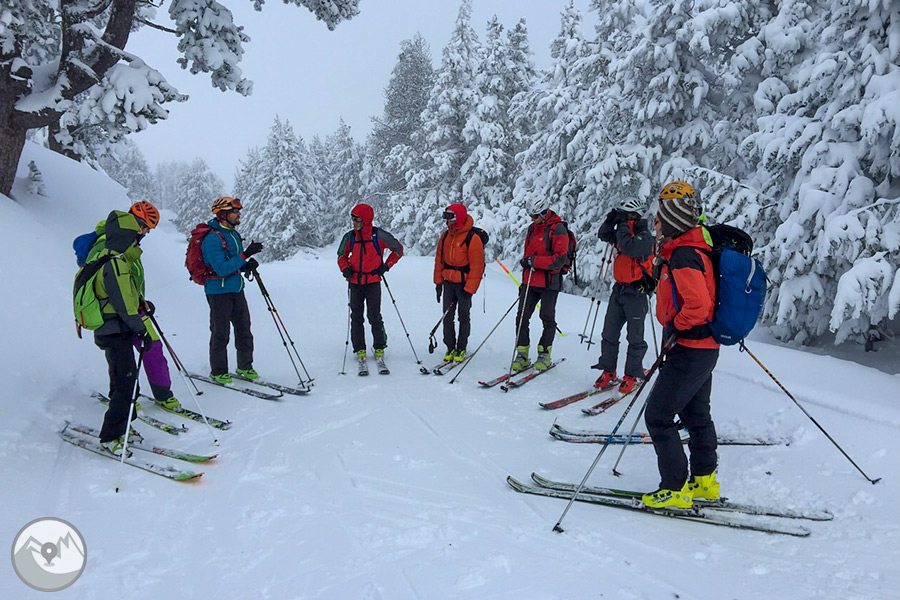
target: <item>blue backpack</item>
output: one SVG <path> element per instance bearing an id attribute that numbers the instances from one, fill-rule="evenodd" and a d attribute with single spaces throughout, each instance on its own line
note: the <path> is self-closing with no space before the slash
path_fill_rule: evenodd
<path id="1" fill-rule="evenodd" d="M 760 262 L 750 256 L 753 245 L 752 238 L 744 231 L 736 227 L 725 225 L 707 226 L 713 246 L 709 254 L 713 266 L 716 291 L 716 298 L 713 319 L 707 323 L 712 336 L 719 344 L 727 346 L 739 343 L 748 335 L 758 320 L 764 304 L 768 279 Z M 674 280 L 672 280 L 673 298 L 676 298 Z M 675 309 L 679 310 L 676 299 Z"/>
<path id="2" fill-rule="evenodd" d="M 721 345 L 733 345 L 742 341 L 751 331 L 760 317 L 765 300 L 767 288 L 767 277 L 760 262 L 750 256 L 753 246 L 752 238 L 744 231 L 736 227 L 725 225 L 714 225 L 707 227 L 713 243 L 712 261 L 716 278 L 716 303 L 713 319 L 709 324 L 713 338 Z"/>
<path id="3" fill-rule="evenodd" d="M 86 259 L 99 236 L 96 232 L 93 231 L 79 236 L 73 241 L 73 249 L 76 255 L 76 261 L 79 267 L 84 266 Z"/>

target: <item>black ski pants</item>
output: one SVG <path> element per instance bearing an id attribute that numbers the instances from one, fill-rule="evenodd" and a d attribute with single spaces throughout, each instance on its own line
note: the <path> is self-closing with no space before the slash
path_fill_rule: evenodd
<path id="1" fill-rule="evenodd" d="M 349 300 L 351 312 L 351 340 L 354 353 L 366 349 L 363 311 L 365 307 L 367 317 L 373 337 L 373 348 L 377 350 L 386 348 L 387 338 L 381 313 L 381 289 L 380 282 L 366 284 L 349 284 Z"/>
<path id="2" fill-rule="evenodd" d="M 215 294 L 207 294 L 207 299 L 210 309 L 210 330 L 211 334 L 209 346 L 210 367 L 212 375 L 220 375 L 228 372 L 228 354 L 227 350 L 232 325 L 234 329 L 235 345 L 237 353 L 237 368 L 242 369 L 252 369 L 254 346 L 249 308 L 243 291 L 235 293 Z"/>
<path id="3" fill-rule="evenodd" d="M 606 371 L 616 372 L 620 336 L 622 327 L 626 325 L 626 336 L 628 344 L 625 363 L 624 374 L 633 377 L 644 377 L 643 360 L 649 346 L 644 338 L 644 324 L 649 308 L 648 296 L 626 283 L 616 283 L 613 287 L 605 317 L 601 341 L 601 354 L 596 368 Z"/>
<path id="4" fill-rule="evenodd" d="M 443 309 L 446 314 L 443 321 L 443 342 L 449 350 L 466 350 L 471 328 L 470 318 L 472 302 L 472 295 L 464 290 L 465 284 L 446 281 L 442 284 Z M 455 327 L 454 311 L 458 314 L 459 322 L 459 334 L 457 338 Z M 447 310 L 455 304 L 454 310 Z"/>
<path id="5" fill-rule="evenodd" d="M 556 324 L 555 319 L 556 305 L 559 291 L 546 288 L 529 287 L 526 295 L 526 287 L 523 283 L 519 288 L 519 303 L 516 320 L 516 327 L 519 334 L 516 342 L 516 346 L 530 346 L 529 321 L 537 304 L 541 304 L 539 315 L 543 325 L 543 330 L 538 344 L 545 348 L 552 345 L 555 335 Z"/>
<path id="6" fill-rule="evenodd" d="M 109 395 L 110 402 L 104 418 L 100 433 L 100 442 L 106 442 L 125 435 L 130 405 L 133 399 L 137 374 L 133 345 L 133 332 L 100 336 L 95 334 L 95 344 L 104 351 L 108 365 L 109 377 Z"/>
<path id="7" fill-rule="evenodd" d="M 690 471 L 693 476 L 705 476 L 714 472 L 717 464 L 717 440 L 715 428 L 710 412 L 710 398 L 712 382 L 712 372 L 717 362 L 720 349 L 695 349 L 676 344 L 667 352 L 658 377 L 647 399 L 645 421 L 655 449 L 661 479 L 659 488 L 680 490 L 688 478 L 688 464 L 675 420 L 676 415 L 689 433 Z"/>

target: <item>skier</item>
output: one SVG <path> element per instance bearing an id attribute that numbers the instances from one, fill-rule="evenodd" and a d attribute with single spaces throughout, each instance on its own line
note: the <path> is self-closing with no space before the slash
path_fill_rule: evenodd
<path id="1" fill-rule="evenodd" d="M 707 323 L 713 318 L 715 299 L 715 281 L 710 254 L 712 244 L 705 229 L 699 224 L 702 211 L 695 189 L 685 182 L 676 181 L 666 185 L 661 192 L 655 226 L 659 252 L 656 260 L 659 270 L 656 317 L 664 325 L 663 336 L 664 344 L 676 340 L 667 353 L 657 381 L 647 400 L 645 421 L 656 452 L 661 481 L 657 490 L 642 496 L 643 503 L 651 507 L 691 508 L 693 498 L 714 499 L 719 498 L 719 484 L 716 480 L 717 442 L 715 427 L 710 414 L 710 397 L 713 371 L 719 354 L 719 345 L 712 337 Z M 690 434 L 690 475 L 688 480 L 688 466 L 675 420 L 677 415 Z"/>
<path id="2" fill-rule="evenodd" d="M 237 355 L 237 373 L 250 381 L 260 377 L 253 367 L 253 339 L 250 314 L 244 291 L 244 282 L 240 272 L 249 273 L 260 265 L 252 256 L 263 250 L 263 243 L 253 241 L 244 249 L 243 241 L 235 228 L 240 224 L 242 204 L 238 198 L 220 197 L 212 205 L 211 209 L 215 217 L 207 223 L 221 235 L 214 231 L 206 235 L 201 246 L 204 262 L 216 273 L 205 282 L 204 287 L 210 311 L 210 336 L 209 352 L 211 377 L 221 384 L 231 384 L 234 378 L 229 374 L 227 348 L 230 337 L 230 328 L 234 326 L 235 344 Z"/>
<path id="3" fill-rule="evenodd" d="M 596 364 L 590 368 L 603 371 L 595 383 L 596 388 L 612 387 L 617 377 L 616 367 L 620 336 L 623 325 L 627 325 L 627 336 L 628 346 L 623 377 L 618 390 L 623 394 L 630 393 L 644 377 L 642 361 L 648 347 L 644 337 L 644 321 L 649 309 L 649 296 L 656 287 L 651 275 L 654 237 L 642 216 L 646 208 L 646 202 L 630 196 L 609 212 L 598 233 L 598 237 L 603 241 L 614 245 L 617 253 L 613 266 L 613 274 L 615 281 L 608 304 L 601 341 L 601 354 Z"/>
<path id="4" fill-rule="evenodd" d="M 151 347 L 143 353 L 142 363 L 155 402 L 164 408 L 171 410 L 179 408 L 181 404 L 173 394 L 171 388 L 171 378 L 167 361 L 163 352 L 163 344 L 147 318 L 147 327 L 153 339 Z M 79 236 L 75 243 L 79 266 L 97 259 L 106 246 L 106 220 L 99 222 L 92 233 Z M 146 299 L 144 273 L 141 258 L 137 256 L 131 268 L 131 276 L 139 296 L 139 313 L 141 317 L 153 315 L 155 308 L 154 304 Z M 142 201 L 132 204 L 130 212 L 155 229 L 160 218 L 157 210 L 151 203 Z M 92 242 L 85 258 L 78 247 L 80 242 Z M 135 348 L 140 349 L 143 341 L 136 335 L 133 341 Z M 136 403 L 135 409 L 139 410 L 140 405 Z"/>
<path id="5" fill-rule="evenodd" d="M 358 360 L 360 374 L 367 374 L 366 349 L 363 314 L 364 304 L 372 333 L 374 354 L 380 370 L 384 370 L 384 351 L 387 345 L 387 338 L 381 313 L 381 276 L 397 263 L 403 255 L 403 246 L 388 232 L 373 226 L 374 210 L 370 205 L 361 202 L 351 210 L 352 229 L 344 235 L 339 245 L 337 262 L 342 274 L 347 281 L 351 314 L 351 338 L 354 352 Z M 386 260 L 382 259 L 385 248 L 392 252 Z"/>
<path id="6" fill-rule="evenodd" d="M 100 432 L 100 444 L 107 451 L 116 456 L 121 456 L 128 427 L 127 421 L 137 376 L 132 344 L 135 337 L 140 339 L 140 352 L 144 353 L 150 351 L 154 340 L 149 317 L 140 315 L 140 297 L 132 271 L 142 252 L 139 243 L 143 237 L 156 227 L 159 219 L 158 211 L 150 203 L 142 202 L 132 207 L 133 212 L 112 211 L 106 219 L 104 248 L 98 252 L 97 259 L 106 259 L 94 284 L 94 292 L 100 302 L 103 324 L 94 331 L 95 344 L 105 352 L 109 370 L 109 403 Z"/>
<path id="7" fill-rule="evenodd" d="M 518 334 L 516 342 L 516 353 L 512 366 L 513 371 L 517 372 L 529 366 L 530 335 L 528 322 L 537 304 L 541 304 L 540 313 L 543 329 L 538 345 L 538 357 L 534 364 L 535 370 L 542 371 L 551 366 L 551 351 L 556 328 L 555 315 L 556 301 L 562 286 L 562 270 L 568 261 L 569 235 L 559 216 L 550 210 L 550 202 L 548 198 L 539 197 L 529 200 L 528 209 L 532 222 L 527 231 L 524 246 L 524 256 L 520 262 L 523 269 L 523 281 L 519 289 L 519 303 L 516 320 Z"/>
<path id="8" fill-rule="evenodd" d="M 463 204 L 455 203 L 449 205 L 443 213 L 447 228 L 438 241 L 435 258 L 434 275 L 437 301 L 440 302 L 443 295 L 443 309 L 445 313 L 443 324 L 443 339 L 447 349 L 443 360 L 461 362 L 465 359 L 467 344 L 470 332 L 470 313 L 473 295 L 477 292 L 485 267 L 483 239 L 473 231 L 474 222 Z M 456 335 L 454 323 L 454 306 L 459 318 L 459 336 Z"/>

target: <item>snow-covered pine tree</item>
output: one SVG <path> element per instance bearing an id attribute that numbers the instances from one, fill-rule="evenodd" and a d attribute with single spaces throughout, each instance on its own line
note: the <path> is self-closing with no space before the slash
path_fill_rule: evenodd
<path id="1" fill-rule="evenodd" d="M 450 40 L 443 50 L 442 61 L 435 83 L 430 91 L 427 105 L 422 115 L 423 126 L 413 139 L 424 146 L 424 165 L 412 168 L 408 174 L 408 193 L 394 195 L 391 205 L 392 230 L 402 237 L 402 242 L 412 252 L 429 253 L 433 250 L 443 225 L 441 217 L 444 206 L 461 199 L 460 168 L 475 147 L 464 139 L 462 131 L 473 109 L 475 80 L 479 59 L 479 43 L 475 32 L 470 25 L 471 13 L 471 0 L 463 0 Z"/>
<path id="2" fill-rule="evenodd" d="M 350 127 L 341 119 L 337 130 L 325 140 L 324 144 L 326 168 L 324 180 L 320 180 L 323 207 L 319 217 L 323 244 L 331 243 L 341 236 L 349 227 L 349 215 L 351 208 L 363 200 L 359 191 L 363 187 L 360 177 L 362 169 L 362 147 L 352 138 Z"/>
<path id="3" fill-rule="evenodd" d="M 261 158 L 255 178 L 259 186 L 249 191 L 242 200 L 245 208 L 242 214 L 241 232 L 244 238 L 264 242 L 265 248 L 261 255 L 264 260 L 279 260 L 290 257 L 303 247 L 318 246 L 321 242 L 317 225 L 319 202 L 316 192 L 316 186 L 308 169 L 305 143 L 295 133 L 289 122 L 276 116 L 268 137 L 266 146 L 261 150 Z"/>
<path id="4" fill-rule="evenodd" d="M 460 168 L 463 181 L 462 199 L 479 225 L 492 235 L 488 254 L 498 254 L 504 243 L 521 237 L 520 226 L 511 236 L 510 223 L 504 218 L 511 199 L 516 174 L 515 155 L 524 148 L 523 134 L 511 118 L 510 109 L 515 96 L 530 88 L 534 72 L 527 40 L 527 30 L 523 21 L 517 24 L 514 36 L 508 36 L 495 15 L 488 24 L 486 37 L 475 82 L 474 106 L 463 131 L 463 139 L 475 148 Z"/>
<path id="5" fill-rule="evenodd" d="M 836 342 L 865 334 L 871 326 L 898 314 L 900 253 L 900 194 L 897 183 L 900 171 L 900 14 L 896 3 L 886 0 L 866 1 L 820 0 L 798 8 L 791 2 L 782 7 L 795 13 L 774 15 L 770 26 L 776 35 L 758 37 L 767 54 L 787 47 L 796 55 L 789 69 L 773 73 L 757 87 L 757 107 L 763 109 L 758 131 L 746 141 L 759 161 L 756 185 L 774 189 L 780 226 L 760 254 L 772 282 L 764 314 L 779 337 L 809 344 L 830 329 L 836 333 Z"/>
<path id="6" fill-rule="evenodd" d="M 525 206 L 528 199 L 533 196 L 550 197 L 554 211 L 567 220 L 585 249 L 596 237 L 579 230 L 580 226 L 573 218 L 573 202 L 583 187 L 583 173 L 576 171 L 572 153 L 573 142 L 581 142 L 581 130 L 592 117 L 585 109 L 585 96 L 593 78 L 597 78 L 593 47 L 584 37 L 581 27 L 582 16 L 571 0 L 561 14 L 559 33 L 551 43 L 551 56 L 553 60 L 550 69 L 542 74 L 540 83 L 533 90 L 518 93 L 511 109 L 514 122 L 532 122 L 535 132 L 528 147 L 518 155 L 519 171 L 514 190 L 514 201 L 506 205 L 503 221 L 510 233 L 504 236 L 504 254 L 515 257 L 521 252 L 522 234 L 528 222 Z M 580 251 L 578 266 L 581 275 L 584 254 Z"/>
<path id="7" fill-rule="evenodd" d="M 159 208 L 167 208 L 177 212 L 178 210 L 176 198 L 178 194 L 179 183 L 187 174 L 190 169 L 190 164 L 182 161 L 173 161 L 169 162 L 158 163 L 154 172 L 155 192 L 155 205 Z"/>
<path id="8" fill-rule="evenodd" d="M 421 139 L 413 141 L 422 126 L 421 115 L 427 103 L 429 91 L 433 85 L 435 76 L 429 46 L 419 33 L 411 39 L 401 42 L 401 50 L 387 86 L 384 91 L 385 103 L 382 117 L 372 119 L 373 128 L 366 142 L 364 163 L 361 175 L 364 189 L 359 192 L 373 207 L 385 201 L 393 194 L 405 192 L 407 187 L 406 172 L 420 169 L 424 150 Z"/>
<path id="9" fill-rule="evenodd" d="M 177 229 L 187 236 L 198 223 L 209 221 L 213 216 L 211 209 L 212 203 L 219 197 L 225 195 L 224 184 L 209 168 L 207 164 L 201 157 L 193 161 L 177 180 L 175 191 L 171 208 L 178 214 L 173 221 Z"/>
<path id="10" fill-rule="evenodd" d="M 113 148 L 113 153 L 102 157 L 99 161 L 99 165 L 109 177 L 123 186 L 127 191 L 129 196 L 133 201 L 144 200 L 157 204 L 157 187 L 145 158 L 138 146 L 131 139 L 125 138 Z"/>
<path id="11" fill-rule="evenodd" d="M 0 7 L 0 193 L 9 194 L 28 130 L 49 127 L 54 137 L 49 144 L 55 149 L 77 156 L 80 133 L 96 127 L 108 127 L 113 137 L 121 132 L 137 131 L 165 116 L 164 102 L 181 98 L 162 75 L 125 50 L 131 32 L 149 23 L 178 37 L 179 62 L 193 73 L 208 72 L 215 87 L 249 93 L 251 87 L 237 65 L 243 54 L 242 43 L 248 39 L 233 21 L 229 9 L 215 0 L 171 0 L 168 12 L 174 24 L 170 29 L 152 23 L 158 9 L 152 2 L 73 0 L 8 0 Z M 359 0 L 289 0 L 294 4 L 306 7 L 331 29 L 338 23 L 357 15 Z M 264 0 L 254 0 L 259 10 Z"/>

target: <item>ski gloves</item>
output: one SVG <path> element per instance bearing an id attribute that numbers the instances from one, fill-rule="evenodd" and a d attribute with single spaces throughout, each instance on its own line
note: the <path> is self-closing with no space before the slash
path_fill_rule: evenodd
<path id="1" fill-rule="evenodd" d="M 244 251 L 244 257 L 248 258 L 260 252 L 263 248 L 263 244 L 256 241 L 252 241 L 247 247 Z"/>

